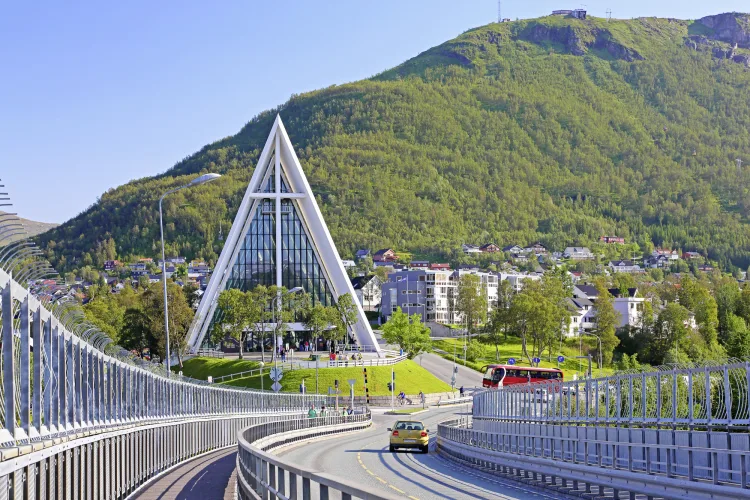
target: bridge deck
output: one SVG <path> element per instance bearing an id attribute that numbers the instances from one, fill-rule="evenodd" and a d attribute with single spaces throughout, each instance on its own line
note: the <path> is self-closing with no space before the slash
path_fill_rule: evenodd
<path id="1" fill-rule="evenodd" d="M 198 499 L 202 500 L 215 499 L 234 500 L 236 453 L 236 447 L 232 447 L 216 451 L 179 465 L 168 473 L 149 484 L 132 498 L 142 500 L 185 500 Z"/>

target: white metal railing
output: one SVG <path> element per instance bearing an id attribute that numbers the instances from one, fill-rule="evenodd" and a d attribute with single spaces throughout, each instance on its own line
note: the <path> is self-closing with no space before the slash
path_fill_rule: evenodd
<path id="1" fill-rule="evenodd" d="M 749 498 L 747 465 L 750 460 L 750 439 L 746 433 L 648 428 L 587 427 L 576 425 L 551 425 L 532 423 L 495 422 L 484 430 L 475 428 L 480 423 L 475 420 L 473 429 L 457 419 L 438 424 L 438 450 L 448 457 L 499 473 L 534 480 L 540 485 L 562 489 L 580 495 L 590 494 L 595 487 L 599 497 L 609 496 L 619 498 L 618 491 L 628 491 L 632 499 L 637 494 L 663 498 L 701 498 L 724 499 Z"/>
<path id="2" fill-rule="evenodd" d="M 293 500 L 313 498 L 316 487 L 319 499 L 327 499 L 331 496 L 345 500 L 356 498 L 379 500 L 395 500 L 401 497 L 385 492 L 373 493 L 372 488 L 329 474 L 297 466 L 267 451 L 298 440 L 353 431 L 371 426 L 371 417 L 368 413 L 358 415 L 300 419 L 265 423 L 252 426 L 242 431 L 239 437 L 237 464 L 237 497 L 241 500 L 273 498 Z"/>
<path id="3" fill-rule="evenodd" d="M 306 409 L 310 404 L 323 402 L 320 396 L 296 394 L 279 394 L 213 385 L 174 375 L 167 377 L 163 366 L 145 362 L 113 344 L 107 336 L 92 324 L 86 321 L 79 309 L 51 303 L 50 309 L 0 269 L 1 362 L 0 371 L 0 447 L 14 447 L 44 438 L 52 438 L 85 432 L 99 432 L 124 425 L 137 425 L 178 418 L 235 414 L 249 414 L 267 412 L 293 412 Z"/>
<path id="4" fill-rule="evenodd" d="M 667 367 L 653 372 L 624 373 L 602 378 L 563 382 L 553 381 L 507 386 L 499 389 L 484 391 L 474 396 L 474 417 L 515 422 L 534 422 L 555 424 L 570 423 L 590 425 L 654 425 L 662 427 L 733 427 L 750 425 L 750 362 L 739 361 L 724 364 L 690 367 Z"/>

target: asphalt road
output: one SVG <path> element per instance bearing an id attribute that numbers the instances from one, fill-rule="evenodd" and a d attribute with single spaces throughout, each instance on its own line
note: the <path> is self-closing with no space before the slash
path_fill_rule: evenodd
<path id="1" fill-rule="evenodd" d="M 414 360 L 438 378 L 450 385 L 452 373 L 454 366 L 453 362 L 447 360 L 435 354 L 422 354 Z M 469 368 L 457 364 L 458 370 L 456 381 L 456 389 L 463 385 L 465 389 L 481 387 L 482 383 L 482 374 Z"/>
<path id="2" fill-rule="evenodd" d="M 528 488 L 524 485 L 458 465 L 438 455 L 435 449 L 435 438 L 431 438 L 430 453 L 423 454 L 402 450 L 392 453 L 388 452 L 389 434 L 386 429 L 401 417 L 379 413 L 373 415 L 373 427 L 365 431 L 300 444 L 277 451 L 278 455 L 300 466 L 321 472 L 326 472 L 354 482 L 369 489 L 386 492 L 414 500 L 453 499 L 551 499 L 556 497 Z M 412 417 L 424 422 L 434 435 L 437 431 L 437 423 L 450 418 L 456 413 L 467 412 L 466 405 L 459 408 L 448 408 L 432 410 Z M 313 499 L 317 498 L 317 491 L 314 487 Z"/>

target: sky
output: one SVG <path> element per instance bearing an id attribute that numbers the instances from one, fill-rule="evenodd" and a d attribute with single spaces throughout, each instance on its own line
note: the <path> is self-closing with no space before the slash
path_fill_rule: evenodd
<path id="1" fill-rule="evenodd" d="M 39 0 L 34 2 L 5 2 L 0 20 L 0 179 L 20 216 L 44 222 L 63 222 L 91 206 L 102 192 L 132 180 L 162 172 L 209 143 L 235 133 L 257 113 L 285 102 L 292 94 L 371 77 L 467 30 L 497 20 L 497 0 L 330 0 L 322 1 L 296 0 L 142 1 L 112 2 Z M 645 0 L 611 1 L 587 0 L 586 4 L 556 0 L 503 0 L 503 17 L 524 19 L 548 15 L 552 9 L 585 7 L 591 15 L 605 17 L 608 8 L 616 18 L 652 16 L 692 19 L 728 11 L 749 11 L 747 0 Z"/>

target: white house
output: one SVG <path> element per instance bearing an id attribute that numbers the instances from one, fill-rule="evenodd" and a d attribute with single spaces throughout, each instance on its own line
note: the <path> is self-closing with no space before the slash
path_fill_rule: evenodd
<path id="1" fill-rule="evenodd" d="M 563 253 L 563 257 L 574 260 L 589 260 L 595 258 L 594 254 L 586 247 L 567 247 Z"/>
<path id="2" fill-rule="evenodd" d="M 478 254 L 482 253 L 482 252 L 479 247 L 479 246 L 467 244 L 463 244 L 462 246 L 462 250 L 465 254 L 469 255 L 470 254 Z"/>
<path id="3" fill-rule="evenodd" d="M 382 281 L 375 275 L 369 276 L 360 276 L 352 278 L 351 282 L 357 298 L 364 311 L 375 311 L 379 310 L 381 303 L 381 295 Z"/>
<path id="4" fill-rule="evenodd" d="M 569 298 L 567 301 L 567 306 L 570 313 L 570 322 L 567 331 L 563 331 L 566 337 L 577 337 L 581 332 L 590 331 L 595 327 L 596 319 L 596 311 L 592 301 L 585 298 Z"/>
<path id="5" fill-rule="evenodd" d="M 345 269 L 356 267 L 356 265 L 355 261 L 351 260 L 342 260 L 342 265 L 343 265 Z"/>
<path id="6" fill-rule="evenodd" d="M 617 261 L 610 261 L 608 266 L 612 272 L 633 273 L 641 272 L 643 269 L 637 264 L 629 260 L 619 260 Z"/>
<path id="7" fill-rule="evenodd" d="M 636 327 L 640 325 L 642 320 L 645 298 L 639 296 L 637 288 L 629 288 L 624 295 L 619 289 L 612 288 L 608 291 L 615 297 L 614 304 L 615 310 L 620 313 L 620 323 L 618 328 L 626 326 Z"/>

